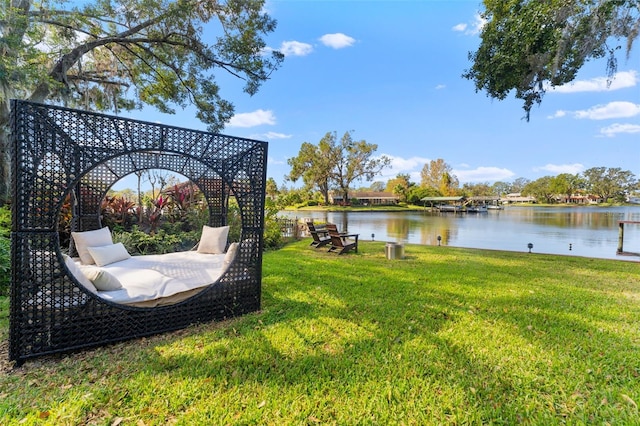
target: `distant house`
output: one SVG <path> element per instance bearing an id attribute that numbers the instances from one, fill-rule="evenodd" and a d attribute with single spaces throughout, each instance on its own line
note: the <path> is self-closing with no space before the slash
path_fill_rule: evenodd
<path id="1" fill-rule="evenodd" d="M 578 195 L 574 194 L 569 197 L 565 195 L 560 195 L 556 197 L 556 201 L 560 203 L 583 204 L 597 204 L 603 201 L 602 200 L 601 197 L 594 195 Z"/>
<path id="2" fill-rule="evenodd" d="M 381 192 L 369 191 L 367 192 L 353 192 L 349 193 L 349 200 L 343 200 L 343 195 L 335 192 L 329 192 L 329 202 L 335 205 L 346 204 L 350 204 L 352 201 L 362 205 L 396 205 L 399 201 L 399 197 L 390 192 Z"/>
<path id="3" fill-rule="evenodd" d="M 529 203 L 536 203 L 536 198 L 532 196 L 522 196 L 521 193 L 510 193 L 500 199 L 500 203 L 503 204 Z"/>

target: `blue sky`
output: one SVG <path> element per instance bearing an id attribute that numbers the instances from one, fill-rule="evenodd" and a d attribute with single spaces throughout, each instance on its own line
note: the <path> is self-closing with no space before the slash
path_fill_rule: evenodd
<path id="1" fill-rule="evenodd" d="M 529 122 L 525 121 L 521 102 L 512 97 L 503 101 L 492 100 L 483 93 L 476 93 L 472 82 L 460 77 L 469 66 L 468 53 L 478 47 L 479 1 L 337 1 L 269 0 L 266 6 L 268 13 L 278 21 L 278 28 L 267 38 L 269 46 L 286 54 L 284 63 L 252 98 L 241 91 L 242 83 L 228 76 L 220 76 L 221 94 L 234 103 L 237 113 L 222 133 L 269 141 L 268 175 L 281 185 L 290 169 L 286 160 L 297 155 L 303 141 L 317 144 L 326 133 L 335 131 L 339 137 L 351 130 L 353 138 L 378 145 L 377 153 L 389 156 L 393 164 L 376 179 L 384 182 L 400 173 L 409 173 L 418 184 L 424 163 L 440 158 L 450 165 L 461 183 L 512 181 L 520 177 L 534 180 L 542 176 L 581 172 L 592 167 L 620 167 L 640 177 L 640 48 L 636 46 L 629 59 L 619 56 L 618 73 L 611 86 L 606 88 L 605 60 L 589 62 L 581 71 L 573 85 L 547 92 L 541 106 L 533 108 Z M 204 129 L 188 109 L 173 116 L 163 116 L 151 111 L 130 116 L 191 128 Z"/>

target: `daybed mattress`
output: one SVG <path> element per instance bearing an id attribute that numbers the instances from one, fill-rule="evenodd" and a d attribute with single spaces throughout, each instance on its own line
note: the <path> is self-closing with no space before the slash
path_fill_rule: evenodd
<path id="1" fill-rule="evenodd" d="M 165 298 L 196 289 L 209 285 L 217 281 L 227 268 L 224 261 L 225 254 L 205 254 L 194 251 L 187 251 L 157 255 L 146 255 L 136 256 L 101 267 L 116 277 L 121 283 L 123 288 L 119 290 L 98 292 L 99 296 L 106 300 L 117 303 L 133 304 Z"/>

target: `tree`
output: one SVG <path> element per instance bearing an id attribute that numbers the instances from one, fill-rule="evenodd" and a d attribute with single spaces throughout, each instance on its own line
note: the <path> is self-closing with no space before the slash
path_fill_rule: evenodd
<path id="1" fill-rule="evenodd" d="M 478 197 L 483 196 L 487 196 L 497 195 L 493 191 L 493 187 L 487 182 L 483 183 L 465 183 L 462 187 L 462 191 L 465 196 L 474 196 Z"/>
<path id="2" fill-rule="evenodd" d="M 547 203 L 554 203 L 554 192 L 552 188 L 552 178 L 549 176 L 545 176 L 533 181 L 526 184 L 522 191 L 522 195 L 530 195 L 535 197 L 539 203 L 542 199 Z"/>
<path id="3" fill-rule="evenodd" d="M 439 190 L 442 194 L 446 196 L 451 196 L 455 195 L 459 187 L 459 182 L 456 176 L 447 172 L 442 174 Z"/>
<path id="4" fill-rule="evenodd" d="M 626 195 L 638 187 L 638 182 L 632 172 L 628 171 L 624 171 L 619 168 L 594 167 L 582 172 L 586 182 L 586 188 L 589 193 L 597 195 L 605 202 L 611 198 L 615 198 L 619 201 L 623 201 Z"/>
<path id="5" fill-rule="evenodd" d="M 443 173 L 452 170 L 450 166 L 441 159 L 432 160 L 424 165 L 421 171 L 421 179 L 420 186 L 424 188 L 430 188 L 437 189 L 439 185 L 440 180 Z"/>
<path id="6" fill-rule="evenodd" d="M 494 182 L 491 187 L 491 194 L 493 195 L 500 196 L 505 195 L 512 192 L 511 187 L 512 186 L 510 183 L 500 181 Z"/>
<path id="7" fill-rule="evenodd" d="M 313 188 L 317 187 L 322 193 L 325 199 L 325 203 L 328 203 L 328 192 L 331 187 L 337 188 L 343 196 L 343 200 L 348 200 L 349 187 L 354 181 L 362 179 L 370 181 L 385 167 L 390 163 L 390 159 L 385 156 L 374 158 L 373 155 L 377 149 L 377 145 L 368 143 L 364 140 L 358 141 L 353 141 L 350 132 L 346 132 L 338 144 L 336 132 L 327 132 L 317 146 L 307 142 L 302 143 L 298 156 L 288 159 L 288 163 L 292 168 L 291 172 L 287 175 L 287 179 L 294 181 L 301 177 L 307 187 Z"/>
<path id="8" fill-rule="evenodd" d="M 279 202 L 278 203 L 281 207 L 285 207 L 289 205 L 293 205 L 302 203 L 308 193 L 299 189 L 290 189 L 292 190 L 283 191 L 278 198 Z"/>
<path id="9" fill-rule="evenodd" d="M 410 174 L 405 174 L 399 173 L 395 178 L 391 179 L 387 182 L 386 189 L 387 192 L 391 192 L 395 195 L 399 196 L 401 201 L 406 202 L 409 191 L 416 184 L 410 181 Z"/>
<path id="10" fill-rule="evenodd" d="M 438 190 L 443 195 L 450 195 L 458 188 L 459 184 L 458 178 L 452 173 L 452 168 L 442 159 L 435 160 L 432 160 L 423 166 L 421 173 L 421 186 L 427 188 L 432 188 Z"/>
<path id="11" fill-rule="evenodd" d="M 547 88 L 562 85 L 574 80 L 579 69 L 590 59 L 606 58 L 606 69 L 610 82 L 617 69 L 617 51 L 621 49 L 620 42 L 625 39 L 627 59 L 634 43 L 640 32 L 640 3 L 636 0 L 576 0 L 554 1 L 516 0 L 504 1 L 484 0 L 485 9 L 481 15 L 486 22 L 481 31 L 481 43 L 477 51 L 468 54 L 472 67 L 464 72 L 463 77 L 473 81 L 477 91 L 485 91 L 489 97 L 503 101 L 514 89 L 516 98 L 523 100 L 523 108 L 528 121 L 533 104 L 540 104 Z"/>
<path id="12" fill-rule="evenodd" d="M 578 174 L 563 173 L 556 176 L 551 179 L 551 188 L 555 194 L 560 195 L 565 195 L 566 202 L 570 201 L 571 196 L 579 191 L 584 189 L 585 185 L 585 180 Z"/>
<path id="13" fill-rule="evenodd" d="M 406 199 L 408 203 L 413 204 L 421 204 L 421 199 L 427 197 L 435 197 L 441 195 L 436 189 L 432 188 L 421 187 L 414 184 L 409 190 L 407 194 L 407 198 Z"/>
<path id="14" fill-rule="evenodd" d="M 307 142 L 303 143 L 297 156 L 287 160 L 287 162 L 292 168 L 286 179 L 296 182 L 301 176 L 306 187 L 311 190 L 316 188 L 322 193 L 325 204 L 329 204 L 329 195 L 331 172 L 334 166 L 335 134 L 327 133 L 321 140 L 317 146 Z"/>
<path id="15" fill-rule="evenodd" d="M 512 182 L 510 188 L 512 193 L 519 193 L 523 192 L 524 188 L 531 182 L 529 179 L 523 177 L 519 177 Z"/>
<path id="16" fill-rule="evenodd" d="M 170 172 L 165 169 L 150 169 L 144 171 L 146 175 L 146 180 L 150 187 L 150 193 L 151 199 L 155 199 L 154 200 L 160 196 L 167 185 L 170 176 Z"/>
<path id="17" fill-rule="evenodd" d="M 379 181 L 375 181 L 370 185 L 369 190 L 375 192 L 384 192 L 385 190 L 385 186 L 384 182 Z"/>
<path id="18" fill-rule="evenodd" d="M 386 167 L 390 164 L 391 159 L 384 155 L 377 157 L 373 157 L 377 149 L 377 144 L 372 144 L 368 143 L 364 140 L 356 141 L 352 139 L 351 132 L 346 132 L 341 139 L 339 144 L 335 144 L 332 159 L 334 165 L 331 171 L 330 178 L 342 195 L 344 202 L 348 200 L 348 194 L 351 184 L 355 181 L 363 179 L 366 181 L 371 181 Z M 336 138 L 335 132 L 332 135 L 334 142 Z"/>
<path id="19" fill-rule="evenodd" d="M 266 56 L 263 36 L 274 31 L 277 22 L 262 11 L 264 0 L 97 0 L 93 2 L 36 2 L 32 0 L 4 0 L 0 15 L 0 205 L 7 196 L 9 178 L 8 157 L 8 140 L 10 109 L 9 99 L 15 98 L 101 111 L 140 108 L 144 105 L 154 106 L 163 113 L 175 113 L 175 107 L 196 106 L 196 118 L 207 124 L 210 131 L 218 131 L 233 114 L 233 105 L 221 97 L 214 74 L 221 70 L 245 81 L 244 91 L 252 96 L 281 62 L 284 56 L 278 51 Z"/>
<path id="20" fill-rule="evenodd" d="M 266 195 L 270 198 L 276 198 L 279 194 L 279 192 L 277 184 L 274 178 L 270 177 L 269 177 L 266 182 L 265 189 Z"/>

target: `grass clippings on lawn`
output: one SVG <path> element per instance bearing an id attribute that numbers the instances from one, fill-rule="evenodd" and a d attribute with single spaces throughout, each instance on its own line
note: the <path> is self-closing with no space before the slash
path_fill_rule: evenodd
<path id="1" fill-rule="evenodd" d="M 637 404 L 640 400 L 640 277 L 637 263 L 561 256 L 407 245 L 405 260 L 386 260 L 383 242 L 361 242 L 359 252 L 341 256 L 310 248 L 307 240 L 264 255 L 262 311 L 228 321 L 194 326 L 182 331 L 72 354 L 34 360 L 0 375 L 0 424 L 375 424 L 629 424 L 640 423 Z"/>

